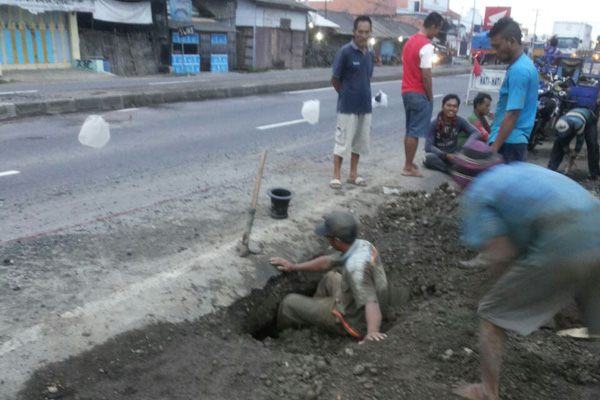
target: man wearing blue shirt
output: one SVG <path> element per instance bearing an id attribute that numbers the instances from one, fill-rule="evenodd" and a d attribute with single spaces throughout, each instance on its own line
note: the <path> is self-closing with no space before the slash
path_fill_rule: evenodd
<path id="1" fill-rule="evenodd" d="M 575 182 L 563 175 L 536 165 L 518 162 L 493 166 L 496 161 L 487 154 L 494 154 L 490 148 L 487 152 L 470 149 L 468 155 L 466 149 L 455 170 L 455 180 L 464 186 L 468 185 L 461 198 L 462 233 L 461 238 L 468 246 L 484 251 L 492 269 L 499 278 L 479 303 L 478 313 L 482 320 L 481 333 L 481 356 L 482 382 L 478 384 L 465 384 L 454 390 L 456 394 L 471 400 L 498 400 L 498 388 L 502 353 L 508 330 L 528 336 L 549 320 L 560 310 L 575 300 L 590 334 L 600 334 L 600 201 Z"/>
<path id="2" fill-rule="evenodd" d="M 360 156 L 368 154 L 369 150 L 369 139 L 371 127 L 371 115 L 372 109 L 370 80 L 373 74 L 374 62 L 373 52 L 367 46 L 372 30 L 372 23 L 370 17 L 362 15 L 356 18 L 354 22 L 354 39 L 340 49 L 334 62 L 331 81 L 332 85 L 338 93 L 337 113 L 334 153 L 334 175 L 329 186 L 334 189 L 341 189 L 342 185 L 340 171 L 343 159 L 351 155 L 350 176 L 347 182 L 359 186 L 367 186 L 366 180 L 358 176 L 357 166 Z"/>
<path id="3" fill-rule="evenodd" d="M 537 107 L 538 85 L 538 73 L 532 61 L 524 53 L 521 40 L 522 34 L 518 25 L 512 18 L 506 17 L 499 20 L 492 28 L 488 34 L 491 46 L 495 49 L 498 61 L 510 63 L 500 90 L 500 95 L 492 128 L 488 141 L 494 150 L 502 155 L 507 163 L 526 160 L 528 139 L 534 126 Z"/>

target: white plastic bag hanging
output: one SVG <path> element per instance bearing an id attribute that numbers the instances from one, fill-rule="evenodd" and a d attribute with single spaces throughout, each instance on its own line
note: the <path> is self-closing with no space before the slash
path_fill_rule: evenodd
<path id="1" fill-rule="evenodd" d="M 78 139 L 81 144 L 96 148 L 103 148 L 110 139 L 110 130 L 109 125 L 100 115 L 89 115 L 86 119 L 79 133 Z"/>
<path id="2" fill-rule="evenodd" d="M 386 94 L 380 90 L 379 90 L 377 94 L 372 98 L 372 106 L 373 108 L 382 107 L 387 107 L 388 103 L 387 94 Z"/>
<path id="3" fill-rule="evenodd" d="M 320 108 L 320 100 L 309 100 L 304 102 L 301 113 L 303 118 L 309 123 L 313 125 L 317 124 L 319 120 Z"/>

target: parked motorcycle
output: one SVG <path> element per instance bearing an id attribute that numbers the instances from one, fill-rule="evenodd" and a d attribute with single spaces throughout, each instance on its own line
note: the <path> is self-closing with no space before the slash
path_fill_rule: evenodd
<path id="1" fill-rule="evenodd" d="M 538 103 L 535 121 L 528 143 L 528 150 L 533 151 L 537 145 L 544 141 L 547 137 L 547 132 L 554 127 L 556 120 L 568 110 L 574 106 L 568 99 L 567 89 L 569 86 L 569 80 L 563 80 L 548 73 L 546 85 L 538 90 Z"/>

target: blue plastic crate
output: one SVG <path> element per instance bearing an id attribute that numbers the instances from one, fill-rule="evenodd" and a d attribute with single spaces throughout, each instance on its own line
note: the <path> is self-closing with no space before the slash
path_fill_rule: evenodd
<path id="1" fill-rule="evenodd" d="M 576 102 L 578 107 L 583 107 L 588 108 L 594 110 L 596 106 L 600 89 L 600 85 L 598 83 L 593 86 L 582 86 L 584 85 L 574 86 L 570 87 L 569 95 L 570 99 Z"/>
<path id="2" fill-rule="evenodd" d="M 221 73 L 225 73 L 229 71 L 228 62 L 228 55 L 218 54 L 212 54 L 211 57 L 211 72 Z"/>
<path id="3" fill-rule="evenodd" d="M 182 55 L 172 55 L 172 65 L 174 66 L 177 64 L 184 64 L 184 56 Z"/>

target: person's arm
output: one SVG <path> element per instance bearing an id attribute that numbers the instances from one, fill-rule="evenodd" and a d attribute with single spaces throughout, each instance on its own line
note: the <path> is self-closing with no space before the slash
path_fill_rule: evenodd
<path id="1" fill-rule="evenodd" d="M 537 75 L 533 77 L 529 75 L 527 71 L 518 69 L 512 72 L 504 79 L 508 79 L 509 87 L 506 108 L 507 111 L 500 125 L 498 133 L 492 145 L 492 149 L 497 152 L 502 146 L 513 131 L 522 109 L 525 107 L 525 103 L 531 81 L 533 79 L 537 80 Z"/>
<path id="2" fill-rule="evenodd" d="M 492 145 L 492 149 L 496 152 L 499 150 L 515 127 L 517 120 L 520 114 L 521 110 L 513 110 L 507 111 L 505 116 L 501 124 L 497 135 Z"/>
<path id="3" fill-rule="evenodd" d="M 340 91 L 340 82 L 339 78 L 335 77 L 332 77 L 331 79 L 331 83 L 334 88 L 338 94 Z"/>
<path id="4" fill-rule="evenodd" d="M 387 335 L 380 332 L 380 329 L 382 317 L 381 311 L 378 302 L 367 302 L 365 306 L 365 316 L 367 324 L 367 334 L 359 344 L 362 344 L 366 341 L 380 341 L 385 339 Z"/>
<path id="5" fill-rule="evenodd" d="M 425 149 L 426 153 L 432 153 L 445 160 L 446 153 L 440 149 L 435 145 L 435 138 L 437 126 L 437 117 L 431 120 L 426 137 Z"/>
<path id="6" fill-rule="evenodd" d="M 434 51 L 434 47 L 429 43 L 422 47 L 419 52 L 420 60 L 420 66 L 422 73 L 422 83 L 427 96 L 429 101 L 433 102 L 432 75 L 433 59 Z"/>
<path id="7" fill-rule="evenodd" d="M 312 260 L 298 264 L 294 264 L 287 260 L 279 257 L 274 257 L 270 258 L 270 263 L 277 266 L 278 269 L 285 272 L 298 271 L 326 271 L 332 268 L 329 256 L 322 256 Z"/>
<path id="8" fill-rule="evenodd" d="M 430 69 L 422 69 L 422 80 L 425 91 L 429 101 L 433 102 L 434 98 L 433 99 L 432 78 L 432 70 Z"/>
<path id="9" fill-rule="evenodd" d="M 340 91 L 341 83 L 341 79 L 343 72 L 343 68 L 345 60 L 344 53 L 341 49 L 336 56 L 332 69 L 332 74 L 331 83 L 338 94 Z"/>
<path id="10" fill-rule="evenodd" d="M 572 155 L 573 158 L 576 158 L 581 150 L 582 150 L 585 139 L 584 135 L 583 134 L 581 135 L 577 135 L 576 142 L 573 154 Z M 566 148 L 568 151 L 569 146 L 567 144 Z"/>

